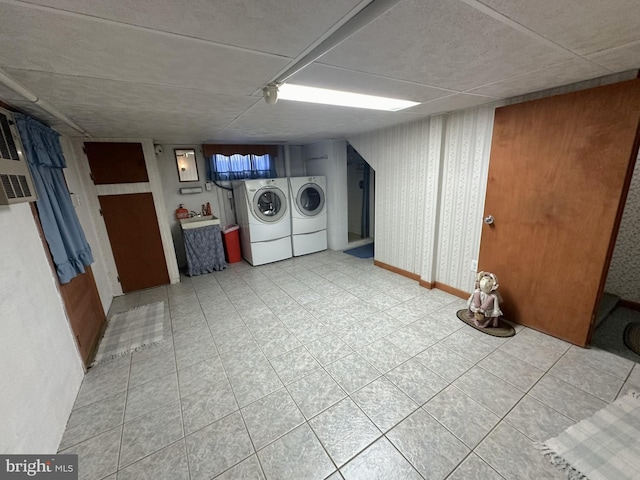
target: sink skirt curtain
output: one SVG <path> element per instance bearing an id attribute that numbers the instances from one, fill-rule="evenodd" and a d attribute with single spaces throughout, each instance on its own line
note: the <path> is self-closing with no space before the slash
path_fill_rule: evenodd
<path id="1" fill-rule="evenodd" d="M 193 276 L 220 270 L 226 268 L 226 265 L 221 235 L 221 230 L 219 225 L 212 225 L 203 227 L 183 230 L 184 243 L 185 247 L 188 267 L 188 275 Z"/>

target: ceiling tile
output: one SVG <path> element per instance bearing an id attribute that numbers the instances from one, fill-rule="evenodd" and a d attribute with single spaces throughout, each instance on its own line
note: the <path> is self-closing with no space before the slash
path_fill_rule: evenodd
<path id="1" fill-rule="evenodd" d="M 6 69 L 7 73 L 14 79 L 49 102 L 59 107 L 78 104 L 86 106 L 90 105 L 98 107 L 137 109 L 148 111 L 161 111 L 210 114 L 214 112 L 230 121 L 259 99 L 251 96 L 236 96 L 216 94 L 201 90 L 134 83 L 33 71 Z"/>
<path id="2" fill-rule="evenodd" d="M 587 57 L 588 59 L 613 71 L 621 71 L 631 69 L 636 69 L 640 68 L 640 41 L 638 42 L 632 43 L 616 48 L 592 54 Z M 640 22 L 638 28 L 640 31 Z"/>
<path id="3" fill-rule="evenodd" d="M 539 34 L 577 53 L 583 55 L 625 44 L 640 39 L 640 6 L 637 0 L 546 0 L 524 1 L 502 0 L 480 0 L 486 5 Z"/>
<path id="4" fill-rule="evenodd" d="M 26 114 L 49 126 L 62 135 L 69 136 L 80 136 L 80 134 L 60 120 L 43 110 L 31 102 L 23 99 L 16 99 L 6 103 L 25 114 Z"/>
<path id="5" fill-rule="evenodd" d="M 29 1 L 0 0 L 0 67 L 35 94 L 51 103 L 97 137 L 146 137 L 169 143 L 200 143 L 210 141 L 297 142 L 335 138 L 411 121 L 425 116 L 491 103 L 509 102 L 510 97 L 596 77 L 611 72 L 640 68 L 640 39 L 637 0 L 570 0 L 564 1 L 486 0 L 487 8 L 472 0 L 442 2 L 437 0 L 401 0 L 394 8 L 292 78 L 291 82 L 404 98 L 422 103 L 418 106 L 401 112 L 383 112 L 280 101 L 276 106 L 268 106 L 260 99 L 260 87 L 289 65 L 292 59 L 333 28 L 336 22 L 365 5 L 368 0 L 271 0 L 155 2 L 151 0 L 33 0 Z M 0 99 L 24 109 L 68 135 L 76 132 L 0 85 Z M 582 59 L 551 42 L 586 51 L 599 50 Z M 526 27 L 550 39 L 546 42 L 526 32 Z M 519 21 L 525 28 L 513 28 Z"/>
<path id="6" fill-rule="evenodd" d="M 193 142 L 211 135 L 225 126 L 226 122 L 221 120 L 217 115 L 210 115 L 206 116 L 200 113 L 164 112 L 105 107 L 101 109 L 99 117 L 95 115 L 95 108 L 91 106 L 75 105 L 65 107 L 65 112 L 77 123 L 87 130 L 95 138 L 150 138 L 165 143 Z"/>
<path id="7" fill-rule="evenodd" d="M 508 78 L 500 81 L 471 90 L 470 93 L 506 98 L 577 82 L 589 78 L 594 78 L 610 74 L 609 70 L 582 59 L 571 60 L 571 61 Z"/>
<path id="8" fill-rule="evenodd" d="M 0 83 L 0 100 L 10 103 L 14 100 L 23 100 L 23 97 L 4 85 L 4 84 Z"/>
<path id="9" fill-rule="evenodd" d="M 337 22 L 360 4 L 361 0 L 254 0 L 232 1 L 193 0 L 187 1 L 123 0 L 92 1 L 88 0 L 35 0 L 28 3 L 51 6 L 55 8 L 125 23 L 241 47 L 295 58 L 309 45 L 319 38 Z"/>
<path id="10" fill-rule="evenodd" d="M 317 87 L 349 91 L 365 94 L 391 97 L 420 102 L 424 102 L 450 95 L 453 91 L 375 75 L 368 74 L 342 68 L 319 64 L 312 64 L 287 81 L 291 83 Z"/>
<path id="11" fill-rule="evenodd" d="M 510 105 L 549 97 L 583 90 L 611 84 L 623 82 L 637 78 L 638 70 L 627 71 L 609 75 L 557 87 L 513 97 L 496 102 L 496 106 Z"/>
<path id="12" fill-rule="evenodd" d="M 263 138 L 268 140 L 287 139 L 293 139 L 297 140 L 317 138 L 317 134 L 321 132 L 325 134 L 325 138 L 330 137 L 342 138 L 346 133 L 359 132 L 408 121 L 419 117 L 401 112 L 389 112 L 286 101 L 280 101 L 275 105 L 268 105 L 262 101 L 252 107 L 235 122 L 225 129 L 225 134 L 255 139 Z"/>
<path id="13" fill-rule="evenodd" d="M 409 113 L 418 114 L 424 116 L 453 111 L 478 106 L 496 101 L 496 98 L 492 97 L 459 93 L 461 94 L 456 94 L 419 105 L 405 111 Z"/>
<path id="14" fill-rule="evenodd" d="M 462 91 L 497 81 L 501 79 L 572 59 L 572 55 L 560 49 L 553 48 L 505 25 L 461 2 L 443 2 L 436 0 L 405 0 L 323 57 L 321 62 L 365 72 L 419 83 Z"/>
<path id="15" fill-rule="evenodd" d="M 287 59 L 221 47 L 213 43 L 92 20 L 88 17 L 80 17 L 54 13 L 37 9 L 28 9 L 12 4 L 3 4 L 0 33 L 0 42 L 13 47 L 0 49 L 0 66 L 27 70 L 50 71 L 56 73 L 191 88 L 197 88 L 224 93 L 250 94 L 260 87 L 288 63 Z"/>

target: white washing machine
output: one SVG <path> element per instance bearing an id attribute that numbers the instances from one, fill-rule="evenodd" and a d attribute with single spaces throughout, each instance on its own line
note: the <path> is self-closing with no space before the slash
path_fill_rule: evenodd
<path id="1" fill-rule="evenodd" d="M 326 178 L 322 176 L 313 176 L 309 177 L 295 177 L 289 178 L 289 192 L 292 229 L 292 247 L 294 257 L 320 251 L 327 249 L 327 227 L 326 188 Z"/>
<path id="2" fill-rule="evenodd" d="M 288 187 L 286 178 L 274 178 L 272 179 L 253 179 L 234 183 L 233 190 L 237 221 L 240 227 L 240 235 L 242 255 L 249 263 L 255 266 L 286 259 L 292 257 L 291 232 L 291 219 L 289 213 Z"/>

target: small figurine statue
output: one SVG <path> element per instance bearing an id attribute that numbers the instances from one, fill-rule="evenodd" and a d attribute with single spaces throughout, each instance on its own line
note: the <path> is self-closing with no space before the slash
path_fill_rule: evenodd
<path id="1" fill-rule="evenodd" d="M 474 317 L 474 324 L 478 327 L 483 328 L 491 326 L 498 327 L 498 318 L 503 314 L 499 307 L 499 303 L 501 299 L 497 290 L 499 286 L 497 276 L 492 273 L 481 271 L 476 278 L 475 289 L 468 301 L 469 317 Z"/>

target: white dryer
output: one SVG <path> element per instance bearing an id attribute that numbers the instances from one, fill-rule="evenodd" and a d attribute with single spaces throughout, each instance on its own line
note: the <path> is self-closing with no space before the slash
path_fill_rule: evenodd
<path id="1" fill-rule="evenodd" d="M 327 249 L 327 229 L 326 184 L 326 178 L 322 176 L 313 176 L 309 177 L 295 177 L 289 178 L 289 192 L 292 229 L 292 247 L 294 257 L 320 251 Z"/>
<path id="2" fill-rule="evenodd" d="M 286 259 L 292 257 L 291 234 L 291 219 L 288 211 L 289 207 L 287 178 L 274 178 L 272 179 L 253 179 L 234 183 L 233 187 L 237 221 L 240 227 L 240 235 L 242 255 L 249 263 L 255 266 Z"/>

